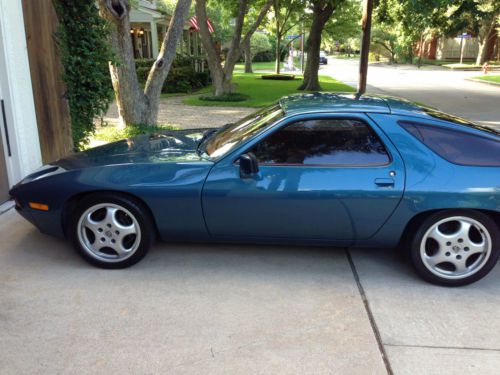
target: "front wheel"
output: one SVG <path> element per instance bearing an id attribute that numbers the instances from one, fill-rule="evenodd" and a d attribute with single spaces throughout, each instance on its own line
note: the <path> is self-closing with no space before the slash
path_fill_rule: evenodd
<path id="1" fill-rule="evenodd" d="M 110 194 L 97 194 L 83 199 L 70 219 L 69 228 L 69 237 L 76 249 L 83 258 L 92 264 L 102 268 L 124 268 L 135 264 L 144 257 L 154 241 L 154 226 L 148 212 L 137 202 L 125 196 Z"/>
<path id="2" fill-rule="evenodd" d="M 500 252 L 500 237 L 498 227 L 490 217 L 478 211 L 454 210 L 449 210 L 436 213 L 424 220 L 413 237 L 411 248 L 411 260 L 418 274 L 427 281 L 444 286 L 458 286 L 470 284 L 484 277 L 492 270 L 496 263 Z"/>

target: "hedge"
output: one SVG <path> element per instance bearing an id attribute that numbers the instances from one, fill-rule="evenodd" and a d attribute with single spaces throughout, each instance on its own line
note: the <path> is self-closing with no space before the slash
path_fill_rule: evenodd
<path id="1" fill-rule="evenodd" d="M 191 58 L 181 55 L 177 55 L 173 63 L 162 89 L 162 93 L 188 93 L 206 86 L 210 83 L 210 76 L 208 71 L 204 72 L 196 72 L 191 63 Z M 149 73 L 150 68 L 155 61 L 155 59 L 141 59 L 136 61 L 136 71 L 138 79 L 141 84 L 145 84 Z"/>

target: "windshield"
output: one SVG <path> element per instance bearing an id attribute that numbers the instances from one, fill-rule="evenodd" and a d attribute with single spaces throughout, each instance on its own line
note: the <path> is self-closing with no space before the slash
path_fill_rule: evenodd
<path id="1" fill-rule="evenodd" d="M 248 139 L 275 122 L 284 117 L 284 113 L 280 106 L 276 104 L 270 107 L 264 109 L 246 117 L 233 124 L 224 127 L 215 132 L 204 141 L 206 143 L 203 151 L 211 158 L 217 158 L 226 154 L 239 144 Z"/>

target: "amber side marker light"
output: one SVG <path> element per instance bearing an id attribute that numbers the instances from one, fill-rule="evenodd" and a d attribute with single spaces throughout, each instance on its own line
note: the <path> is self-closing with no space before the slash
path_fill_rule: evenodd
<path id="1" fill-rule="evenodd" d="M 29 202 L 29 207 L 36 210 L 47 211 L 49 210 L 49 206 L 45 204 L 37 203 L 33 202 Z"/>

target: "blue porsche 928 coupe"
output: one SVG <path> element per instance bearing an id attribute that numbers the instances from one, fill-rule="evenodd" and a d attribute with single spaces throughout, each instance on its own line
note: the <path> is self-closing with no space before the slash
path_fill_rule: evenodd
<path id="1" fill-rule="evenodd" d="M 61 159 L 28 176 L 11 190 L 18 212 L 46 234 L 67 237 L 86 260 L 101 268 L 123 268 L 136 263 L 144 257 L 156 237 L 170 241 L 175 240 L 329 245 L 347 247 L 398 247 L 407 252 L 418 274 L 429 282 L 451 286 L 468 284 L 486 276 L 496 264 L 500 250 L 500 133 L 434 110 L 391 97 L 315 93 L 287 96 L 276 104 L 223 128 L 173 131 L 118 141 Z"/>

